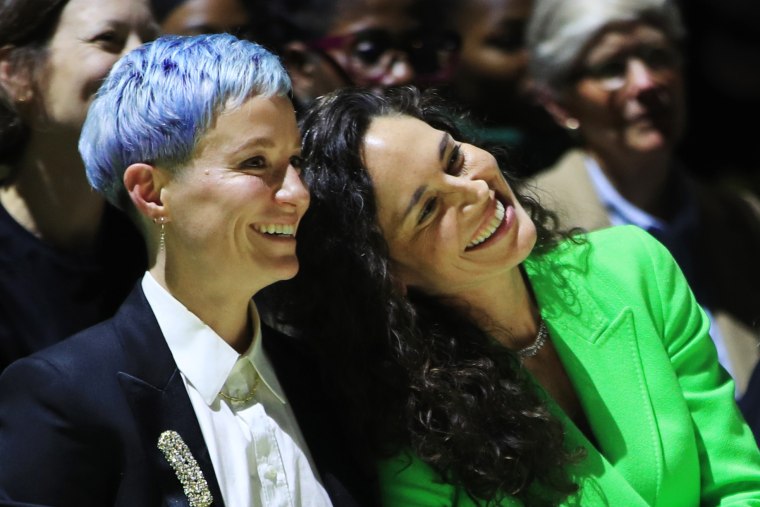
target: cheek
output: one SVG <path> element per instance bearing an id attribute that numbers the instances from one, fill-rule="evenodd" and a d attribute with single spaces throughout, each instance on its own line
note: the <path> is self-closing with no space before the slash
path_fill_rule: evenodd
<path id="1" fill-rule="evenodd" d="M 82 84 L 85 97 L 88 97 L 95 92 L 112 67 L 118 59 L 118 55 L 98 51 L 87 55 L 83 59 L 75 78 Z"/>
<path id="2" fill-rule="evenodd" d="M 623 116 L 623 112 L 622 105 L 615 104 L 609 93 L 603 92 L 596 90 L 582 90 L 569 101 L 567 108 L 571 115 L 577 119 L 586 133 L 590 130 L 598 128 L 610 128 L 620 124 Z"/>
<path id="3" fill-rule="evenodd" d="M 601 111 L 608 109 L 612 103 L 612 94 L 598 87 L 582 81 L 577 86 L 574 92 L 570 94 L 568 102 L 578 110 Z"/>

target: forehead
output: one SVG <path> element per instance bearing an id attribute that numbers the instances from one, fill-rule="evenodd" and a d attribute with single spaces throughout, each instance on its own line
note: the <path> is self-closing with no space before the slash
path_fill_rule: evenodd
<path id="1" fill-rule="evenodd" d="M 60 26 L 73 22 L 77 22 L 80 20 L 87 19 L 89 23 L 102 20 L 113 21 L 125 21 L 130 20 L 137 15 L 142 17 L 149 12 L 147 0 L 99 0 L 95 1 L 87 0 L 69 0 L 61 12 Z"/>
<path id="2" fill-rule="evenodd" d="M 585 54 L 585 59 L 590 60 L 600 59 L 642 44 L 661 44 L 669 45 L 671 44 L 664 31 L 652 25 L 639 23 L 634 24 L 616 25 L 607 29 L 598 36 L 591 44 L 588 50 Z"/>
<path id="3" fill-rule="evenodd" d="M 460 9 L 462 16 L 460 21 L 467 22 L 474 22 L 496 24 L 500 22 L 505 18 L 526 18 L 530 12 L 532 5 L 532 0 L 472 0 L 462 4 Z"/>
<path id="4" fill-rule="evenodd" d="M 381 27 L 400 31 L 412 29 L 416 26 L 416 21 L 411 13 L 411 9 L 417 0 L 343 0 L 340 4 L 340 10 L 330 31 L 336 33 L 357 31 L 368 28 Z"/>
<path id="5" fill-rule="evenodd" d="M 433 128 L 423 121 L 407 116 L 389 116 L 376 118 L 372 121 L 365 136 L 362 151 L 363 162 L 373 182 L 374 192 L 377 201 L 380 218 L 396 216 L 407 206 L 411 197 L 418 189 L 442 173 L 440 158 L 442 143 L 448 138 L 443 132 Z"/>
<path id="6" fill-rule="evenodd" d="M 407 115 L 377 117 L 372 120 L 365 135 L 363 145 L 363 156 L 365 164 L 371 173 L 386 168 L 386 172 L 390 172 L 395 167 L 400 167 L 400 164 L 408 165 L 414 160 L 437 157 L 436 149 L 443 134 L 426 123 L 416 118 Z"/>
<path id="7" fill-rule="evenodd" d="M 248 22 L 248 14 L 239 0 L 188 0 L 172 11 L 163 24 L 166 31 L 170 31 L 187 27 L 197 27 L 202 28 L 206 26 L 223 31 Z"/>
<path id="8" fill-rule="evenodd" d="M 287 97 L 267 97 L 257 96 L 247 100 L 241 106 L 226 108 L 219 114 L 198 143 L 199 152 L 225 151 L 230 147 L 236 148 L 244 146 L 248 141 L 257 140 L 267 146 L 290 149 L 300 144 L 300 136 L 297 125 L 293 105 Z"/>

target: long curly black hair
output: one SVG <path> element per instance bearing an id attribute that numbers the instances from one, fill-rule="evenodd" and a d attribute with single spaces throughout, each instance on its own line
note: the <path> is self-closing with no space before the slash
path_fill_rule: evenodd
<path id="1" fill-rule="evenodd" d="M 376 218 L 376 204 L 372 182 L 362 160 L 362 140 L 373 117 L 407 114 L 466 141 L 457 127 L 457 115 L 430 95 L 405 86 L 383 97 L 357 89 L 342 89 L 319 99 L 302 120 L 304 166 L 303 175 L 311 191 L 311 207 L 300 225 L 298 240 L 299 274 L 285 286 L 287 321 L 307 333 L 322 359 L 331 391 L 339 396 L 355 445 L 375 457 L 384 457 L 408 448 L 448 480 L 463 487 L 471 497 L 494 504 L 509 494 L 534 504 L 552 503 L 576 490 L 564 467 L 577 458 L 564 449 L 561 423 L 554 419 L 513 353 L 500 345 L 455 306 L 411 289 L 405 295 L 394 278 L 388 247 Z M 555 230 L 556 219 L 533 200 L 519 194 L 518 186 L 515 191 L 537 225 L 539 250 L 549 250 L 564 236 Z M 505 153 L 496 153 L 503 163 Z"/>

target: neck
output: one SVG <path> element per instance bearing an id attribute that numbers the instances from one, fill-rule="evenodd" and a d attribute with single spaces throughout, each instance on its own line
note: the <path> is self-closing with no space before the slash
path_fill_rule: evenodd
<path id="1" fill-rule="evenodd" d="M 249 306 L 254 292 L 241 290 L 235 283 L 227 283 L 214 276 L 215 271 L 212 267 L 205 269 L 191 266 L 171 255 L 167 256 L 163 250 L 156 255 L 156 261 L 149 271 L 158 282 L 190 311 L 212 329 L 227 343 L 240 354 L 249 348 L 253 337 L 249 315 Z M 172 250 L 169 244 L 166 249 Z"/>
<path id="2" fill-rule="evenodd" d="M 667 187 L 670 181 L 672 162 L 670 154 L 660 153 L 618 157 L 601 155 L 592 151 L 591 154 L 595 159 L 606 176 L 617 191 L 628 201 L 651 215 L 664 220 L 669 220 L 673 210 L 673 202 L 668 197 Z"/>
<path id="3" fill-rule="evenodd" d="M 464 303 L 481 327 L 490 331 L 495 338 L 507 348 L 517 351 L 533 344 L 537 333 L 540 314 L 525 277 L 519 268 L 513 268 L 506 274 L 492 278 L 474 287 L 469 287 L 456 298 Z"/>
<path id="4" fill-rule="evenodd" d="M 16 170 L 16 175 L 12 183 L 0 190 L 0 202 L 17 222 L 30 232 L 51 245 L 65 250 L 78 251 L 87 251 L 91 249 L 97 237 L 104 207 L 104 200 L 92 190 L 87 182 L 83 164 L 76 150 L 76 142 L 64 135 L 59 136 L 35 133 L 30 139 Z"/>

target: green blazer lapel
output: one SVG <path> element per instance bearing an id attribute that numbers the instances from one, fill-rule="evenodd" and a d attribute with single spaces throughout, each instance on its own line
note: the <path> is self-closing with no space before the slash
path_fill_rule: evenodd
<path id="1" fill-rule="evenodd" d="M 584 448 L 586 452 L 585 457 L 578 463 L 571 467 L 570 472 L 579 489 L 578 493 L 566 500 L 562 505 L 573 506 L 609 506 L 624 505 L 628 507 L 648 507 L 652 505 L 644 499 L 639 492 L 635 490 L 626 477 L 607 460 L 566 415 L 552 400 L 550 404 L 551 410 L 560 420 L 565 428 L 566 446 L 571 449 Z"/>
<path id="2" fill-rule="evenodd" d="M 655 502 L 662 472 L 662 454 L 659 435 L 643 369 L 632 311 L 622 302 L 610 304 L 615 295 L 605 291 L 603 305 L 595 299 L 589 281 L 585 276 L 587 247 L 576 247 L 580 255 L 565 256 L 561 255 L 550 255 L 526 265 L 533 289 L 552 338 L 553 343 L 577 393 L 604 460 L 651 505 Z M 594 473 L 603 472 L 596 480 L 600 482 L 619 480 L 610 468 L 597 464 L 592 466 Z M 565 418 L 575 432 L 582 434 L 569 420 Z M 584 446 L 593 449 L 584 436 Z M 630 505 L 616 500 L 613 505 Z M 617 491 L 604 486 L 603 491 Z"/>

